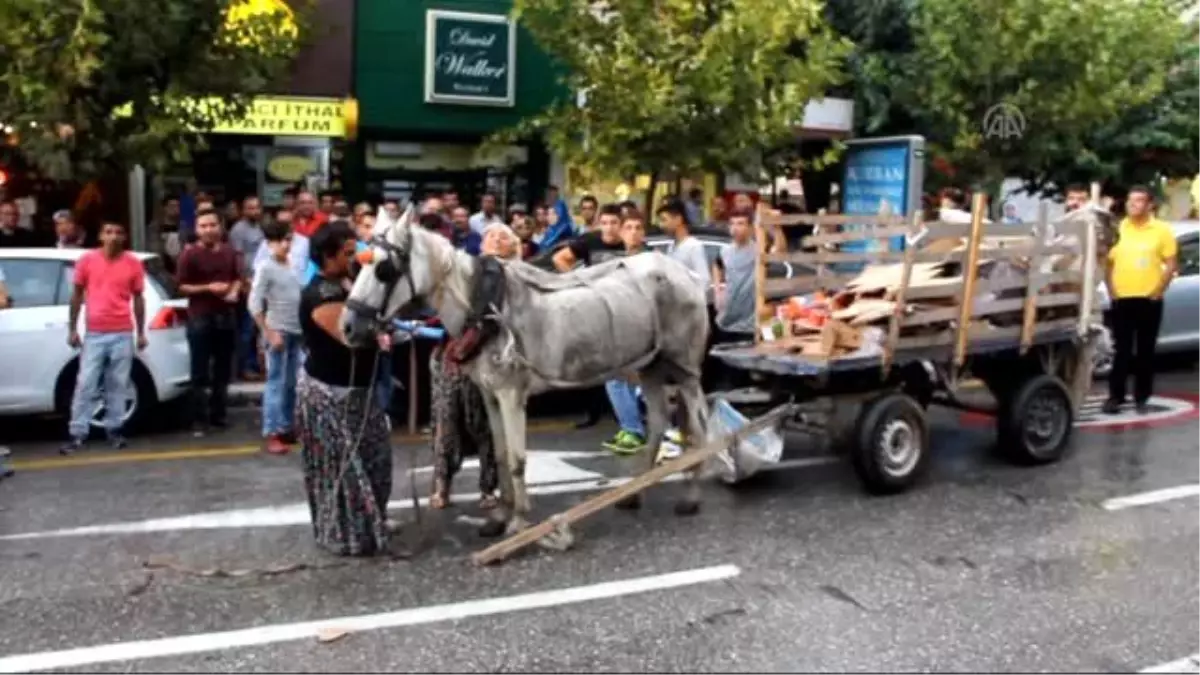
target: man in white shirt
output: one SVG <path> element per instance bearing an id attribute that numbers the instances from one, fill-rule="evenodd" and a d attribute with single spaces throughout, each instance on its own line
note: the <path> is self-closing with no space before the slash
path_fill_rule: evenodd
<path id="1" fill-rule="evenodd" d="M 485 230 L 490 226 L 494 224 L 504 224 L 503 220 L 497 212 L 497 200 L 495 195 L 488 193 L 483 196 L 481 200 L 481 211 L 474 214 L 470 217 L 469 222 L 471 229 L 482 237 Z"/>
<path id="2" fill-rule="evenodd" d="M 668 246 L 667 255 L 683 264 L 691 272 L 703 289 L 707 290 L 710 284 L 710 268 L 704 245 L 701 241 L 691 235 L 686 206 L 679 199 L 669 199 L 657 211 L 663 230 L 675 240 Z"/>

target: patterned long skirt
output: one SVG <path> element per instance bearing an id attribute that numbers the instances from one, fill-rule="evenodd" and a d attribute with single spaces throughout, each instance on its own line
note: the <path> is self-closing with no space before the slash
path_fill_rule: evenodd
<path id="1" fill-rule="evenodd" d="M 370 555 L 385 552 L 387 544 L 387 504 L 391 496 L 393 458 L 386 415 L 378 406 L 367 389 L 331 386 L 308 376 L 302 369 L 297 388 L 297 423 L 302 451 L 305 484 L 315 539 L 320 546 L 337 555 Z"/>
<path id="2" fill-rule="evenodd" d="M 498 474 L 492 436 L 482 395 L 477 385 L 461 372 L 448 372 L 443 362 L 442 349 L 434 350 L 430 361 L 432 400 L 434 470 L 435 491 L 440 490 L 448 497 L 453 477 L 461 467 L 466 448 L 473 447 L 477 452 L 480 464 L 479 489 L 484 497 L 494 495 L 498 486 Z"/>

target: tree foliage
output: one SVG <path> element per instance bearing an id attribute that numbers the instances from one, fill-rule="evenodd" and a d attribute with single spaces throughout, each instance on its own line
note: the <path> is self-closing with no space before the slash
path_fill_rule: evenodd
<path id="1" fill-rule="evenodd" d="M 1020 176 L 1043 171 L 1066 157 L 1083 154 L 1092 133 L 1118 122 L 1124 112 L 1148 105 L 1163 91 L 1179 44 L 1189 34 L 1171 0 L 919 0 L 913 14 L 913 51 L 902 59 L 901 78 L 890 89 L 930 143 L 931 155 L 952 164 L 961 183 L 996 187 L 1004 176 Z"/>
<path id="2" fill-rule="evenodd" d="M 1155 185 L 1160 178 L 1194 177 L 1200 164 L 1200 120 L 1197 115 L 1200 108 L 1200 48 L 1194 38 L 1179 41 L 1163 92 L 1141 105 L 1133 106 L 1121 113 L 1117 119 L 1087 135 L 1078 153 L 1068 144 L 1057 152 L 1059 156 L 1045 166 L 1033 167 L 1021 174 L 1029 191 L 1054 194 L 1073 182 L 1101 181 L 1126 188 L 1136 184 Z"/>
<path id="3" fill-rule="evenodd" d="M 243 114 L 251 97 L 268 89 L 284 74 L 300 45 L 304 23 L 283 7 L 247 12 L 238 0 L 3 0 L 0 4 L 0 122 L 12 129 L 9 138 L 24 156 L 50 177 L 84 179 L 98 176 L 135 162 L 155 167 L 197 141 L 197 134 Z M 215 100 L 215 105 L 197 105 L 197 100 Z"/>
<path id="4" fill-rule="evenodd" d="M 505 141 L 538 133 L 571 166 L 597 178 L 625 178 L 640 173 L 662 176 L 671 173 L 744 169 L 760 160 L 762 152 L 792 139 L 807 101 L 821 97 L 840 79 L 840 63 L 849 45 L 827 29 L 819 0 L 781 0 L 769 3 L 758 0 L 610 0 L 590 3 L 577 0 L 515 0 L 516 15 L 542 48 L 562 65 L 568 97 L 499 136 Z"/>
<path id="5" fill-rule="evenodd" d="M 882 136 L 920 133 L 915 127 L 915 121 L 895 91 L 905 86 L 905 64 L 915 45 L 912 23 L 917 0 L 826 0 L 826 18 L 833 29 L 853 43 L 853 49 L 846 61 L 846 69 L 850 77 L 839 93 L 855 101 L 855 133 L 861 136 Z"/>

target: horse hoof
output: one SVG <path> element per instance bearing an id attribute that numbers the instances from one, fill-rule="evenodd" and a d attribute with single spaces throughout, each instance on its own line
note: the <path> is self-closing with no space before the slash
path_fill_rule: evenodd
<path id="1" fill-rule="evenodd" d="M 678 516 L 693 516 L 700 512 L 700 505 L 698 501 L 685 500 L 677 502 L 674 507 L 674 513 Z"/>
<path id="2" fill-rule="evenodd" d="M 639 510 L 642 505 L 641 495 L 634 494 L 619 501 L 615 505 L 616 508 L 622 510 Z"/>
<path id="3" fill-rule="evenodd" d="M 489 520 L 479 528 L 478 533 L 481 538 L 494 538 L 503 534 L 505 530 L 506 525 L 503 521 Z"/>
<path id="4" fill-rule="evenodd" d="M 559 530 L 540 539 L 538 543 L 544 548 L 558 552 L 568 551 L 574 544 L 574 537 L 569 530 Z"/>

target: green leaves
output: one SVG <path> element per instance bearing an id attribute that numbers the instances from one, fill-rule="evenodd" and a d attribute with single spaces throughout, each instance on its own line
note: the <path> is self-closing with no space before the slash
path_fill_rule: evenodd
<path id="1" fill-rule="evenodd" d="M 762 152 L 790 139 L 808 101 L 822 96 L 842 78 L 840 65 L 850 45 L 827 29 L 819 0 L 783 0 L 773 3 L 744 0 L 613 0 L 588 3 L 571 0 L 515 0 L 515 13 L 543 48 L 563 65 L 567 88 L 577 100 L 566 100 L 499 136 L 501 141 L 539 132 L 570 166 L 595 177 L 622 178 L 639 173 L 663 174 L 709 170 L 736 170 L 758 160 Z"/>
<path id="2" fill-rule="evenodd" d="M 919 0 L 912 16 L 914 50 L 900 58 L 899 75 L 908 86 L 892 88 L 899 104 L 908 109 L 936 155 L 944 157 L 959 170 L 959 178 L 978 184 L 994 183 L 1003 176 L 1035 173 L 1068 156 L 1084 155 L 1093 131 L 1114 123 L 1127 111 L 1146 105 L 1162 92 L 1174 52 L 1188 33 L 1166 0 L 1135 2 L 1131 0 Z M 1025 123 L 1020 135 L 991 133 L 984 122 L 996 111 L 1019 112 Z"/>
<path id="3" fill-rule="evenodd" d="M 235 10 L 239 20 L 227 21 L 228 11 L 244 0 L 4 0 L 0 7 L 0 122 L 15 129 L 10 138 L 24 155 L 50 177 L 88 179 L 135 162 L 157 167 L 199 140 L 198 133 L 244 113 L 248 100 L 280 80 L 299 47 L 304 28 L 285 7 L 260 6 L 254 11 Z M 229 103 L 218 108 L 188 106 L 186 101 L 213 95 Z"/>

